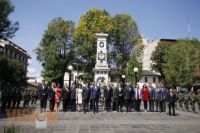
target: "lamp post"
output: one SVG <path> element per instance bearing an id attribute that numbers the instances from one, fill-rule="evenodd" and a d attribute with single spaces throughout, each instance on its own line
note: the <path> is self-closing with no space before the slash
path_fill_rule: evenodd
<path id="1" fill-rule="evenodd" d="M 126 76 L 124 75 L 122 75 L 122 78 L 123 86 L 125 89 L 125 80 Z"/>
<path id="2" fill-rule="evenodd" d="M 77 74 L 75 76 L 75 86 L 76 86 L 79 75 L 79 66 L 82 64 L 78 63 L 72 63 L 73 67 L 74 65 L 77 71 Z"/>
<path id="3" fill-rule="evenodd" d="M 134 71 L 135 75 L 135 87 L 137 84 L 137 78 L 138 68 L 136 66 L 133 71 Z"/>
<path id="4" fill-rule="evenodd" d="M 73 70 L 73 66 L 71 65 L 68 66 L 69 74 L 69 90 L 71 87 L 71 71 Z"/>

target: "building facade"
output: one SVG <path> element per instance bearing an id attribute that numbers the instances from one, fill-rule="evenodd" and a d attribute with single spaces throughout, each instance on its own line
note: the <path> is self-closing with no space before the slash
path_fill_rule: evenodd
<path id="1" fill-rule="evenodd" d="M 4 55 L 10 58 L 18 61 L 23 64 L 23 66 L 26 72 L 27 72 L 28 60 L 29 59 L 31 58 L 29 54 L 27 53 L 28 52 L 16 44 L 9 40 L 5 38 L 0 38 L 0 55 Z"/>
<path id="2" fill-rule="evenodd" d="M 152 53 L 156 50 L 156 47 L 160 44 L 175 44 L 177 41 L 173 39 L 162 39 L 149 42 L 149 40 L 148 42 L 145 38 L 141 39 L 143 40 L 144 49 L 143 50 L 143 56 L 142 60 L 143 64 L 143 76 L 140 80 L 139 82 L 140 86 L 143 84 L 145 84 L 152 83 L 154 87 L 155 85 L 155 83 L 161 82 L 163 81 L 160 75 L 160 73 L 158 73 L 152 70 L 151 67 L 151 66 L 153 62 L 151 60 Z"/>

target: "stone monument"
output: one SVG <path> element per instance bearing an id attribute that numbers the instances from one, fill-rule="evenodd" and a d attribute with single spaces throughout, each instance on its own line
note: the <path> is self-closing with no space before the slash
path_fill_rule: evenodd
<path id="1" fill-rule="evenodd" d="M 96 34 L 97 38 L 97 46 L 96 63 L 95 68 L 93 68 L 94 73 L 95 73 L 94 77 L 94 81 L 99 82 L 103 82 L 107 83 L 109 80 L 109 74 L 108 74 L 110 70 L 110 68 L 108 68 L 107 55 L 107 45 L 106 36 L 107 38 L 108 34 L 101 33 L 98 33 Z"/>

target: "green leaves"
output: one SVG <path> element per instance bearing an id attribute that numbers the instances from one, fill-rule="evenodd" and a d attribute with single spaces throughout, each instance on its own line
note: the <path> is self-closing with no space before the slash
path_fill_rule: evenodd
<path id="1" fill-rule="evenodd" d="M 37 47 L 35 51 L 37 55 L 37 60 L 38 60 L 44 64 L 43 69 L 44 67 L 42 74 L 45 79 L 50 82 L 54 81 L 59 82 L 62 86 L 64 74 L 67 69 L 66 68 L 72 61 L 74 58 L 72 52 L 73 54 L 73 40 L 72 36 L 74 31 L 74 22 L 70 21 L 66 21 L 61 18 L 55 18 L 49 23 L 48 28 L 45 32 L 41 41 L 38 48 Z"/>
<path id="2" fill-rule="evenodd" d="M 165 75 L 163 71 L 164 71 L 163 68 L 165 66 L 163 66 L 166 62 L 165 58 L 166 59 L 167 58 L 166 53 L 167 55 L 167 52 L 172 45 L 176 45 L 174 43 L 160 42 L 159 42 L 158 46 L 157 46 L 155 51 L 152 53 L 151 60 L 153 61 L 153 65 L 152 63 L 151 66 L 152 70 L 153 70 L 160 73 L 163 80 L 166 82 L 165 77 Z"/>
<path id="3" fill-rule="evenodd" d="M 154 70 L 161 73 L 162 77 L 164 77 L 165 80 L 167 84 L 167 86 L 171 86 L 175 87 L 178 86 L 190 88 L 193 84 L 198 83 L 200 82 L 200 42 L 197 40 L 193 40 L 181 39 L 183 40 L 179 40 L 176 44 L 166 44 L 162 43 L 158 45 L 154 53 L 153 52 L 151 59 L 155 62 L 152 65 L 153 70 Z"/>
<path id="4" fill-rule="evenodd" d="M 10 0 L 1 0 L 0 3 L 0 36 L 7 38 L 11 38 L 13 37 L 15 32 L 19 29 L 19 23 L 17 22 L 13 22 L 10 20 L 9 20 L 8 16 L 14 11 L 14 7 L 11 3 Z"/>
<path id="5" fill-rule="evenodd" d="M 60 18 L 56 18 L 51 22 L 49 23 L 48 28 L 45 33 L 39 47 L 36 49 L 37 59 L 44 64 L 43 76 L 50 81 L 54 81 L 57 79 L 62 78 L 62 73 L 64 77 L 64 72 L 67 65 L 72 62 L 81 64 L 79 70 L 82 71 L 84 80 L 93 80 L 93 73 L 92 71 L 95 66 L 96 60 L 96 41 L 97 43 L 96 33 L 108 33 L 109 35 L 107 39 L 109 52 L 108 56 L 109 64 L 111 68 L 116 70 L 116 73 L 110 76 L 115 78 L 114 80 L 122 74 L 129 74 L 130 69 L 137 66 L 141 69 L 141 63 L 137 60 L 142 52 L 141 39 L 136 23 L 129 15 L 125 14 L 119 14 L 111 18 L 107 11 L 103 10 L 95 9 L 91 9 L 85 14 L 81 18 L 75 30 L 74 25 L 72 21 L 66 21 Z M 126 72 L 127 63 L 129 65 Z"/>
<path id="6" fill-rule="evenodd" d="M 138 62 L 136 54 L 136 51 L 133 50 L 136 49 L 137 46 L 142 44 L 141 41 L 138 41 L 141 39 L 135 20 L 131 18 L 132 17 L 126 14 L 117 14 L 119 15 L 115 15 L 112 19 L 113 29 L 111 33 L 110 34 L 111 40 L 110 47 L 111 47 L 109 52 L 110 58 L 109 57 L 111 67 L 120 71 L 115 77 L 120 77 L 120 75 L 124 74 L 128 75 L 129 80 L 133 80 L 132 72 L 134 67 L 138 67 L 142 69 L 140 66 L 141 66 L 141 63 Z M 137 53 L 138 52 L 142 52 L 142 49 L 138 49 Z"/>
<path id="7" fill-rule="evenodd" d="M 74 35 L 75 49 L 76 55 L 78 58 L 78 62 L 82 63 L 82 69 L 85 73 L 85 77 L 84 75 L 85 78 L 87 74 L 91 76 L 87 76 L 89 80 L 92 80 L 93 74 L 92 69 L 94 68 L 96 59 L 96 33 L 109 33 L 112 29 L 113 28 L 110 17 L 108 12 L 104 10 L 92 9 L 85 14 L 86 15 L 81 16 L 81 18 L 76 29 L 75 30 Z"/>
<path id="8" fill-rule="evenodd" d="M 26 72 L 21 62 L 19 62 L 15 60 L 9 58 L 5 56 L 1 55 L 0 58 L 0 86 L 4 86 L 2 87 L 8 86 L 12 87 L 21 86 L 25 85 L 26 81 Z"/>
<path id="9" fill-rule="evenodd" d="M 195 83 L 200 81 L 198 79 L 200 75 L 196 73 L 199 72 L 199 60 L 200 54 L 199 56 L 200 48 L 200 43 L 197 41 L 184 40 L 180 40 L 177 44 L 172 46 L 167 53 L 165 57 L 166 62 L 164 65 L 164 74 L 166 75 L 166 79 L 170 85 L 188 87 L 188 88 L 192 86 Z"/>

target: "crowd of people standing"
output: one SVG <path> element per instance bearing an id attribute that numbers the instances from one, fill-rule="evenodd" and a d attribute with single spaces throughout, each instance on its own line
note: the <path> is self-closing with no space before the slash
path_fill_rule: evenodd
<path id="1" fill-rule="evenodd" d="M 175 109 L 176 95 L 173 89 L 167 90 L 162 83 L 158 83 L 154 88 L 150 82 L 147 86 L 145 83 L 141 89 L 139 85 L 133 86 L 129 83 L 125 84 L 121 83 L 118 83 L 117 87 L 114 87 L 109 83 L 103 85 L 99 85 L 95 82 L 84 84 L 86 83 L 79 84 L 77 85 L 73 83 L 71 87 L 67 86 L 69 85 L 65 83 L 63 88 L 60 88 L 60 85 L 53 82 L 49 87 L 44 80 L 38 89 L 38 94 L 40 99 L 40 103 L 41 111 L 46 111 L 47 101 L 49 101 L 49 111 L 53 111 L 60 112 L 60 104 L 62 101 L 62 109 L 64 112 L 69 111 L 73 112 L 77 110 L 78 112 L 82 111 L 85 113 L 92 110 L 94 114 L 99 112 L 100 101 L 104 109 L 109 112 L 112 111 L 122 112 L 124 111 L 128 112 L 132 111 L 141 112 L 141 102 L 144 106 L 144 112 L 150 111 L 151 112 L 166 112 L 166 105 L 168 102 L 169 111 L 169 115 L 175 115 Z M 124 109 L 125 106 L 125 111 Z M 171 111 L 172 108 L 172 113 Z"/>

